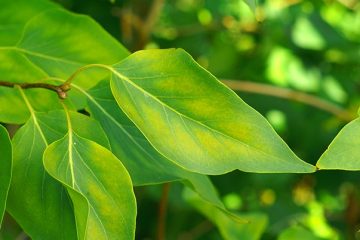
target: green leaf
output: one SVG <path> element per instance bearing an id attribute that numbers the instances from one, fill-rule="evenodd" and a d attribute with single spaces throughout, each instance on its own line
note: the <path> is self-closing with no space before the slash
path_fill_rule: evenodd
<path id="1" fill-rule="evenodd" d="M 256 13 L 256 9 L 258 4 L 257 5 L 257 0 L 245 0 L 243 1 L 247 4 L 254 14 Z"/>
<path id="2" fill-rule="evenodd" d="M 64 111 L 54 111 L 46 113 L 39 113 L 35 112 L 26 95 L 25 91 L 21 90 L 20 93 L 24 98 L 31 116 L 27 123 L 17 131 L 13 139 L 14 153 L 14 161 L 13 174 L 11 186 L 9 193 L 7 209 L 10 213 L 28 234 L 35 239 L 43 239 L 44 235 L 51 239 L 76 239 L 75 219 L 73 213 L 71 202 L 65 189 L 63 186 L 47 174 L 43 166 L 42 159 L 45 148 L 51 143 L 65 136 L 67 132 L 66 116 Z M 96 122 L 83 115 L 76 113 L 72 113 L 71 116 L 74 128 L 78 133 L 103 145 L 108 147 L 108 141 L 101 128 Z"/>
<path id="3" fill-rule="evenodd" d="M 201 67 L 183 50 L 145 50 L 134 54 L 114 66 L 111 82 L 111 88 L 114 96 L 119 106 L 136 125 L 155 148 L 166 157 L 182 167 L 188 170 L 204 174 L 222 174 L 237 169 L 244 171 L 255 172 L 315 172 L 315 167 L 299 159 L 275 132 L 265 118 L 245 103 L 233 92 L 221 83 L 213 76 Z"/>
<path id="4" fill-rule="evenodd" d="M 3 216 L 5 211 L 6 204 L 8 192 L 10 185 L 11 178 L 12 172 L 12 147 L 8 133 L 6 129 L 6 128 L 1 125 L 0 126 L 0 166 L 1 164 L 0 173 L 0 228 L 1 228 Z"/>
<path id="5" fill-rule="evenodd" d="M 19 0 L 15 1 L 9 0 L 1 0 L 1 6 L 4 10 L 0 12 L 0 46 L 12 46 L 16 44 L 21 37 L 23 29 L 27 21 L 36 15 L 44 11 L 51 9 L 57 8 L 59 6 L 49 1 L 35 0 L 30 1 L 26 0 Z"/>
<path id="6" fill-rule="evenodd" d="M 0 20 L 5 19 L 0 24 L 0 39 L 4 33 L 1 29 L 3 23 L 5 30 L 9 27 L 16 27 L 15 31 L 21 33 L 21 38 L 14 33 L 14 38 L 4 43 L 0 42 L 0 59 L 2 63 L 0 69 L 2 81 L 19 82 L 54 82 L 44 79 L 49 76 L 66 79 L 80 67 L 91 63 L 114 64 L 129 55 L 128 51 L 89 17 L 70 13 L 60 9 L 55 4 L 50 4 L 45 1 L 36 0 L 31 2 L 27 1 L 10 1 L 6 0 L 4 5 L 10 9 L 23 8 L 27 11 L 20 11 L 19 17 L 15 9 L 14 17 L 8 16 L 8 11 L 1 11 Z M 28 111 L 21 111 L 27 108 L 18 101 L 18 94 L 11 89 L 0 87 L 0 121 L 11 123 L 24 123 L 29 117 Z M 78 75 L 76 82 L 83 87 L 89 88 L 108 74 L 94 69 Z M 69 97 L 75 107 L 81 110 L 85 103 L 84 96 L 79 95 L 76 91 L 69 91 Z M 35 104 L 40 111 L 47 111 L 49 106 L 56 107 L 52 104 L 44 102 L 48 108 L 44 108 L 44 104 Z M 35 98 L 28 94 L 30 101 Z M 57 95 L 47 91 L 47 95 Z M 61 80 L 54 84 L 62 84 Z M 92 81 L 88 81 L 91 76 Z"/>
<path id="7" fill-rule="evenodd" d="M 9 193 L 7 209 L 9 212 L 29 235 L 35 239 L 42 239 L 45 235 L 50 239 L 76 239 L 75 221 L 70 201 L 64 188 L 47 174 L 43 168 L 42 159 L 43 152 L 49 143 L 49 136 L 55 135 L 59 135 L 56 128 L 50 131 L 43 128 L 46 123 L 41 122 L 39 114 L 35 113 L 28 102 L 29 110 L 31 113 L 31 117 L 23 127 L 17 131 L 13 139 L 14 153 L 13 174 L 12 181 Z"/>
<path id="8" fill-rule="evenodd" d="M 243 219 L 247 219 L 248 223 L 240 222 L 233 218 L 229 218 L 224 212 L 203 200 L 195 193 L 189 189 L 185 189 L 184 194 L 183 194 L 186 201 L 187 201 L 216 225 L 221 234 L 224 239 L 231 240 L 235 240 L 239 239 L 246 240 L 259 240 L 267 225 L 268 220 L 266 215 L 260 213 L 242 214 L 238 216 Z"/>
<path id="9" fill-rule="evenodd" d="M 23 37 L 18 43 L 14 50 L 22 53 L 34 64 L 51 76 L 66 78 L 82 66 L 93 63 L 112 64 L 129 55 L 128 51 L 104 30 L 93 20 L 86 16 L 72 14 L 62 10 L 57 9 L 50 10 L 31 19 L 27 24 L 24 30 Z M 87 87 L 95 85 L 97 80 L 101 79 L 102 72 L 96 71 L 90 71 L 77 78 L 77 83 L 82 86 Z M 88 81 L 90 75 L 94 81 Z"/>
<path id="10" fill-rule="evenodd" d="M 94 142 L 81 137 L 72 130 L 71 123 L 69 119 L 69 132 L 65 137 L 55 142 L 48 147 L 44 154 L 44 164 L 47 170 L 52 176 L 60 181 L 67 188 L 74 206 L 79 239 L 117 239 L 120 235 L 122 239 L 134 239 L 135 231 L 136 205 L 130 177 L 121 163 L 109 150 Z"/>
<path id="11" fill-rule="evenodd" d="M 296 240 L 305 240 L 303 239 L 310 240 L 319 240 L 324 239 L 316 236 L 310 231 L 301 226 L 295 225 L 293 226 L 292 226 L 283 231 L 279 236 L 278 240 L 289 240 L 287 239 Z"/>
<path id="12" fill-rule="evenodd" d="M 198 193 L 202 198 L 225 212 L 227 211 L 218 196 L 216 190 L 207 176 L 187 171 L 170 161 L 154 149 L 144 136 L 118 107 L 115 100 L 112 95 L 108 81 L 102 81 L 96 86 L 88 91 L 82 89 L 76 85 L 72 85 L 88 97 L 88 103 L 91 114 L 91 116 L 98 120 L 104 129 L 110 141 L 112 152 L 120 159 L 127 169 L 133 181 L 134 185 L 141 185 L 156 184 L 165 182 L 181 180 L 188 186 Z M 231 217 L 233 217 L 231 213 L 226 213 Z"/>
<path id="13" fill-rule="evenodd" d="M 12 82 L 19 83 L 27 82 L 28 83 L 41 82 L 47 76 L 42 71 L 32 65 L 25 56 L 17 52 L 9 50 L 0 50 L 0 66 L 1 80 L 8 80 Z M 15 124 L 20 124 L 25 122 L 30 116 L 30 114 L 25 103 L 22 99 L 18 90 L 4 87 L 0 87 L 0 121 Z M 58 101 L 58 96 L 54 93 L 44 89 L 29 89 L 27 91 L 29 100 L 33 105 L 35 110 L 41 110 L 45 111 L 53 109 L 60 108 L 61 106 Z M 44 97 L 48 101 L 43 101 Z"/>
<path id="14" fill-rule="evenodd" d="M 86 93 L 84 89 L 82 93 L 88 97 L 88 104 L 91 116 L 98 120 L 104 129 L 109 139 L 113 153 L 121 160 L 128 170 L 135 185 L 140 185 L 155 184 L 172 181 L 179 180 L 186 176 L 188 172 L 171 162 L 155 150 L 143 135 L 121 110 L 113 97 L 110 90 L 109 81 L 103 81 Z"/>
<path id="15" fill-rule="evenodd" d="M 320 169 L 330 169 L 353 170 L 360 170 L 360 161 L 359 163 L 360 155 L 360 118 L 357 118 L 346 125 L 338 134 L 329 146 L 328 148 L 322 155 L 317 163 L 317 167 Z"/>
<path id="16" fill-rule="evenodd" d="M 1 7 L 7 11 L 0 11 L 0 61 L 2 64 L 0 65 L 1 79 L 14 82 L 31 82 L 38 81 L 44 77 L 44 73 L 36 67 L 31 64 L 27 59 L 20 54 L 10 49 L 20 40 L 25 24 L 33 17 L 38 14 L 47 10 L 58 8 L 58 5 L 55 4 L 48 1 L 42 1 L 36 0 L 32 1 L 22 0 L 15 1 L 9 0 L 1 0 Z M 8 88 L 0 87 L 0 121 L 8 123 L 20 124 L 25 122 L 30 117 L 29 113 L 18 92 Z M 50 95 L 47 91 L 45 97 Z M 44 107 L 43 103 L 38 107 Z M 27 79 L 23 79 L 25 75 Z M 20 7 L 22 10 L 18 11 Z M 41 91 L 43 94 L 45 91 Z"/>

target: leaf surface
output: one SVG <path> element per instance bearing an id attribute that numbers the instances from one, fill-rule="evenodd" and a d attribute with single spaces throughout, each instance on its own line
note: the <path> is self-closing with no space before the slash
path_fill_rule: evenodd
<path id="1" fill-rule="evenodd" d="M 44 170 L 42 159 L 45 148 L 51 143 L 65 136 L 67 132 L 66 116 L 64 111 L 54 111 L 46 113 L 39 113 L 34 110 L 26 95 L 25 91 L 20 90 L 20 93 L 24 98 L 31 116 L 27 123 L 18 130 L 13 138 L 14 152 L 14 159 L 13 176 L 11 186 L 9 193 L 8 210 L 15 219 L 30 236 L 35 239 L 42 239 L 45 234 L 50 239 L 76 239 L 75 219 L 70 200 L 65 188 L 48 174 Z M 83 115 L 76 113 L 70 113 L 74 128 L 80 134 L 99 143 L 106 147 L 109 147 L 109 143 L 100 126 L 94 121 Z"/>
<path id="2" fill-rule="evenodd" d="M 44 73 L 32 64 L 24 56 L 10 49 L 20 40 L 25 24 L 32 18 L 42 12 L 52 9 L 58 8 L 58 5 L 47 1 L 36 0 L 32 1 L 22 0 L 15 1 L 9 0 L 1 0 L 1 7 L 7 11 L 0 11 L 0 63 L 1 80 L 15 82 L 31 82 L 38 81 L 44 77 Z M 0 87 L 0 121 L 8 123 L 18 124 L 26 122 L 30 115 L 18 92 L 8 88 Z M 49 96 L 49 93 L 45 93 L 45 97 Z M 23 10 L 19 12 L 19 6 Z M 32 101 L 31 96 L 29 96 L 31 102 Z M 45 106 L 42 103 L 40 107 Z M 25 75 L 27 79 L 23 79 Z"/>
<path id="3" fill-rule="evenodd" d="M 256 14 L 256 10 L 257 6 L 258 5 L 257 0 L 244 0 L 244 1 L 249 7 L 254 14 Z"/>
<path id="4" fill-rule="evenodd" d="M 22 83 L 26 81 L 27 83 L 44 82 L 43 80 L 46 76 L 46 74 L 33 65 L 26 57 L 19 53 L 12 50 L 0 50 L 0 69 L 1 77 L 0 81 L 4 80 L 16 83 Z M 25 122 L 30 117 L 30 113 L 27 108 L 27 107 L 20 94 L 16 89 L 0 86 L 0 121 L 15 124 L 20 124 Z M 45 111 L 60 108 L 57 95 L 54 93 L 44 89 L 29 89 L 27 90 L 29 102 L 33 105 L 35 110 L 40 110 Z M 44 97 L 48 101 L 43 101 Z"/>
<path id="5" fill-rule="evenodd" d="M 1 81 L 18 82 L 40 82 L 55 83 L 44 78 L 53 77 L 66 79 L 80 67 L 91 63 L 114 64 L 130 54 L 125 48 L 106 32 L 93 20 L 89 17 L 68 12 L 55 5 L 42 0 L 26 1 L 13 1 L 5 0 L 4 4 L 9 9 L 26 9 L 26 11 L 20 11 L 14 10 L 14 16 L 9 16 L 7 11 L 0 11 L 0 37 L 8 32 L 3 29 L 14 28 L 15 33 L 11 31 L 10 35 L 15 37 L 4 42 L 0 41 L 0 59 L 2 63 L 0 67 Z M 13 89 L 0 87 L 0 121 L 19 124 L 25 122 L 30 115 L 23 104 L 17 100 L 19 96 Z M 108 73 L 98 69 L 93 69 L 78 75 L 76 80 L 79 85 L 86 88 L 93 86 Z M 69 91 L 69 97 L 76 109 L 84 108 L 85 98 L 74 91 Z M 44 111 L 49 110 L 44 106 L 57 106 L 51 104 L 35 104 L 39 110 Z M 57 94 L 47 91 L 46 96 L 51 95 L 55 99 Z M 28 96 L 30 102 L 37 97 L 30 94 Z M 40 91 L 34 90 L 35 95 Z"/>
<path id="6" fill-rule="evenodd" d="M 279 235 L 278 240 L 286 240 L 290 239 L 295 240 L 305 240 L 303 239 L 310 240 L 324 240 L 324 238 L 321 238 L 317 236 L 313 233 L 307 229 L 300 225 L 295 225 L 286 229 L 282 232 Z"/>
<path id="7" fill-rule="evenodd" d="M 58 9 L 53 9 L 45 12 L 33 18 L 29 21 L 24 29 L 23 35 L 21 39 L 14 48 L 14 50 L 22 53 L 35 65 L 51 76 L 63 78 L 67 78 L 79 68 L 85 65 L 95 63 L 112 64 L 124 58 L 129 55 L 128 51 L 112 37 L 99 25 L 88 16 L 74 14 Z M 77 78 L 77 83 L 84 87 L 89 87 L 96 84 L 96 80 L 100 80 L 103 75 L 103 71 L 88 71 Z M 89 81 L 89 76 L 92 76 L 92 81 Z"/>
<path id="8" fill-rule="evenodd" d="M 48 1 L 36 0 L 29 1 L 27 0 L 19 0 L 15 1 L 11 0 L 1 0 L 1 5 L 2 9 L 6 9 L 6 11 L 0 11 L 0 46 L 13 46 L 18 42 L 21 37 L 23 29 L 25 25 L 31 18 L 44 11 L 57 8 L 59 7 L 56 4 Z M 18 10 L 20 6 L 22 9 Z"/>
<path id="9" fill-rule="evenodd" d="M 360 170 L 360 133 L 360 117 L 351 122 L 346 125 L 338 134 L 329 146 L 328 148 L 322 155 L 317 163 L 317 167 L 320 169 L 330 169 L 353 170 Z"/>
<path id="10" fill-rule="evenodd" d="M 8 192 L 10 185 L 11 178 L 12 172 L 12 147 L 8 133 L 6 129 L 6 128 L 1 125 L 0 126 L 0 166 L 1 164 L 0 173 L 0 228 L 1 228 L 3 216 L 5 211 Z"/>
<path id="11" fill-rule="evenodd" d="M 121 163 L 109 150 L 94 142 L 78 136 L 69 126 L 69 131 L 66 136 L 50 145 L 46 150 L 44 156 L 44 163 L 47 170 L 52 176 L 60 181 L 68 190 L 72 201 L 75 207 L 74 209 L 76 218 L 79 239 L 117 239 L 120 235 L 122 239 L 134 239 L 135 231 L 136 205 L 130 177 Z"/>
<path id="12" fill-rule="evenodd" d="M 188 170 L 204 174 L 222 174 L 237 169 L 250 172 L 315 172 L 315 167 L 301 160 L 295 155 L 261 115 L 245 103 L 232 91 L 222 84 L 213 76 L 197 64 L 184 50 L 170 50 L 153 50 L 139 51 L 114 66 L 111 82 L 111 89 L 118 104 L 121 108 L 157 150 L 169 159 Z"/>
<path id="13" fill-rule="evenodd" d="M 75 85 L 76 88 L 88 97 L 88 105 L 92 116 L 100 122 L 109 139 L 112 151 L 122 162 L 128 170 L 133 181 L 134 185 L 141 185 L 156 184 L 173 181 L 182 181 L 196 192 L 206 201 L 227 213 L 232 218 L 232 214 L 228 213 L 218 196 L 216 190 L 207 176 L 187 171 L 169 160 L 155 150 L 144 136 L 118 107 L 115 100 L 112 95 L 108 81 L 102 81 L 96 86 L 88 91 L 86 91 Z"/>
<path id="14" fill-rule="evenodd" d="M 88 96 L 88 105 L 92 116 L 100 122 L 108 137 L 111 145 L 112 150 L 116 156 L 123 161 L 131 176 L 135 185 L 140 185 L 155 184 L 178 180 L 186 176 L 188 172 L 171 162 L 155 150 L 143 135 L 137 128 L 119 108 L 111 93 L 109 81 L 103 81 L 87 92 L 82 90 L 84 94 Z"/>
<path id="15" fill-rule="evenodd" d="M 44 126 L 46 122 L 42 123 L 40 119 L 41 115 L 35 112 L 28 101 L 26 100 L 32 117 L 16 133 L 13 139 L 14 153 L 13 174 L 8 200 L 7 210 L 21 226 L 28 235 L 35 239 L 42 239 L 45 235 L 51 239 L 76 239 L 75 221 L 71 205 L 65 189 L 55 180 L 48 175 L 43 168 L 42 159 L 43 153 L 50 141 L 50 136 L 62 136 L 56 129 L 44 130 Z M 27 99 L 25 94 L 21 89 L 21 94 Z"/>

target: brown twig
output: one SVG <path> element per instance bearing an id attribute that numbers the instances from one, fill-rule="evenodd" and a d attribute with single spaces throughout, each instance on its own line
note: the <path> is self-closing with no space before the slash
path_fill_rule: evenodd
<path id="1" fill-rule="evenodd" d="M 68 84 L 56 85 L 44 83 L 16 83 L 4 81 L 0 81 L 0 86 L 8 87 L 12 88 L 16 86 L 18 86 L 22 88 L 22 89 L 37 88 L 41 88 L 50 90 L 56 92 L 59 98 L 61 99 L 65 99 L 67 96 L 67 91 L 71 90 L 70 89 L 70 87 Z"/>
<path id="2" fill-rule="evenodd" d="M 356 117 L 353 114 L 337 105 L 315 96 L 305 93 L 297 91 L 291 89 L 287 89 L 273 86 L 265 84 L 257 83 L 246 81 L 231 80 L 227 80 L 223 79 L 222 82 L 235 91 L 239 91 L 271 96 L 301 102 L 332 114 L 338 118 L 342 120 L 347 122 L 352 120 Z"/>
<path id="3" fill-rule="evenodd" d="M 143 49 L 147 43 L 148 43 L 150 38 L 151 32 L 153 28 L 161 13 L 161 11 L 164 5 L 164 0 L 153 0 L 151 7 L 147 16 L 143 21 L 143 25 L 142 23 L 141 28 L 138 29 L 139 35 L 139 39 L 138 43 L 136 47 L 138 49 Z"/>
<path id="4" fill-rule="evenodd" d="M 239 91 L 252 93 L 270 96 L 287 99 L 304 103 L 332 114 L 339 118 L 339 119 L 347 122 L 353 120 L 355 117 L 355 115 L 339 106 L 325 100 L 312 95 L 306 93 L 284 88 L 272 86 L 270 85 L 246 81 L 230 80 L 223 79 L 222 82 L 235 91 Z M 18 86 L 24 89 L 35 88 L 41 88 L 50 90 L 56 92 L 60 99 L 65 99 L 67 96 L 67 91 L 69 91 L 71 87 L 71 82 L 78 73 L 91 67 L 99 67 L 103 68 L 110 69 L 110 68 L 104 65 L 98 64 L 91 64 L 83 67 L 79 69 L 67 79 L 64 83 L 60 85 L 56 85 L 45 83 L 17 83 L 5 81 L 0 81 L 0 86 L 13 88 L 14 86 Z"/>
<path id="5" fill-rule="evenodd" d="M 136 14 L 130 9 L 126 9 L 114 8 L 112 14 L 120 18 L 120 23 L 122 31 L 122 35 L 124 39 L 129 40 L 133 39 L 134 31 L 137 35 L 137 42 L 135 45 L 135 50 L 143 49 L 148 42 L 150 38 L 152 30 L 161 13 L 163 7 L 166 0 L 153 0 L 147 15 L 145 19 L 142 18 Z"/>
<path id="6" fill-rule="evenodd" d="M 30 239 L 26 234 L 25 232 L 21 232 L 15 239 L 16 240 L 26 240 Z"/>
<path id="7" fill-rule="evenodd" d="M 145 21 L 145 25 L 143 26 L 143 30 L 148 36 L 151 31 L 153 27 L 158 19 L 161 13 L 161 11 L 164 5 L 165 0 L 153 0 L 153 2 L 149 12 Z"/>
<path id="8" fill-rule="evenodd" d="M 157 240 L 165 240 L 165 232 L 167 207 L 168 203 L 168 198 L 170 187 L 170 183 L 164 183 L 163 186 L 162 190 L 162 194 L 159 206 L 158 219 L 157 238 Z"/>

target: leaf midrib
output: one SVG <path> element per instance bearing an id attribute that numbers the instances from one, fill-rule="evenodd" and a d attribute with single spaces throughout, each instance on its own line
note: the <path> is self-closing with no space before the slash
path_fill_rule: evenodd
<path id="1" fill-rule="evenodd" d="M 132 81 L 126 76 L 118 72 L 113 68 L 111 68 L 111 71 L 119 78 L 127 82 L 134 87 L 144 94 L 150 97 L 156 101 L 162 106 L 167 108 L 177 114 L 203 127 L 220 135 L 240 143 L 241 144 L 248 148 L 253 149 L 261 154 L 263 154 L 272 158 L 281 160 L 282 161 L 286 161 L 286 159 L 284 159 L 276 155 L 272 155 L 256 147 L 249 145 L 246 143 L 241 141 L 241 140 L 226 134 L 217 129 L 215 129 L 199 121 L 181 113 L 176 110 L 170 106 L 163 102 L 155 96 L 148 92 Z M 294 159 L 302 161 L 301 159 L 295 159 L 298 157 L 294 156 L 297 157 Z M 305 163 L 306 165 L 306 162 L 302 162 Z"/>

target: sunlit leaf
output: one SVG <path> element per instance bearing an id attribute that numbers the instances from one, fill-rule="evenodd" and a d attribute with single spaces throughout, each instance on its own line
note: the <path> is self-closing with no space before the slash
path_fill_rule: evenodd
<path id="1" fill-rule="evenodd" d="M 136 53 L 114 66 L 111 83 L 111 89 L 119 106 L 136 125 L 155 148 L 169 159 L 188 170 L 205 174 L 222 174 L 235 169 L 252 172 L 313 172 L 315 167 L 302 161 L 293 153 L 262 116 L 246 104 L 233 92 L 222 84 L 213 76 L 201 67 L 183 50 L 147 50 Z"/>
<path id="2" fill-rule="evenodd" d="M 360 117 L 351 122 L 346 125 L 338 134 L 329 146 L 327 150 L 322 155 L 317 163 L 317 167 L 320 169 L 331 169 L 354 170 L 360 170 L 360 146 Z"/>
<path id="3" fill-rule="evenodd" d="M 300 47 L 301 47 L 314 50 L 321 50 L 325 48 L 326 46 L 326 42 L 324 38 L 319 31 L 308 18 L 305 17 L 301 17 L 297 19 L 295 24 L 292 29 L 292 36 L 294 43 Z"/>
<path id="4" fill-rule="evenodd" d="M 101 81 L 98 85 L 87 92 L 76 85 L 75 86 L 81 92 L 88 97 L 88 104 L 92 116 L 100 122 L 110 141 L 112 152 L 120 159 L 127 169 L 133 181 L 134 185 L 147 185 L 179 180 L 184 182 L 188 186 L 198 193 L 202 198 L 225 212 L 226 210 L 218 196 L 216 190 L 207 176 L 187 171 L 179 166 L 173 163 L 155 150 L 144 136 L 118 107 L 111 93 L 108 81 Z"/>
<path id="5" fill-rule="evenodd" d="M 211 221 L 216 225 L 221 234 L 224 239 L 231 240 L 241 239 L 244 240 L 256 240 L 260 238 L 266 227 L 268 222 L 267 216 L 263 214 L 259 213 L 243 214 L 239 215 L 242 219 L 246 219 L 248 222 L 246 223 L 237 221 L 236 219 L 229 218 L 224 212 L 216 208 L 208 203 L 204 201 L 195 193 L 189 189 L 185 189 L 184 194 L 184 198 L 201 213 L 207 217 Z"/>
<path id="6" fill-rule="evenodd" d="M 11 179 L 12 171 L 12 148 L 9 136 L 7 130 L 1 124 L 0 127 L 0 166 L 1 164 L 0 173 L 0 227 L 1 229 L 3 215 L 5 210 L 7 197 Z"/>
<path id="7" fill-rule="evenodd" d="M 81 137 L 72 130 L 71 123 L 69 119 L 69 131 L 65 137 L 50 145 L 46 150 L 44 154 L 44 164 L 47 170 L 52 176 L 60 181 L 67 188 L 74 206 L 79 239 L 117 239 L 120 235 L 122 239 L 133 239 L 135 232 L 136 204 L 131 181 L 126 170 L 121 163 L 109 150 L 94 142 Z"/>
<path id="8" fill-rule="evenodd" d="M 121 160 L 128 170 L 135 185 L 141 185 L 161 183 L 181 179 L 182 174 L 187 172 L 168 160 L 154 149 L 142 134 L 136 127 L 119 108 L 111 93 L 108 81 L 102 81 L 99 85 L 87 92 L 83 92 L 88 96 L 88 104 L 91 115 L 101 123 L 109 139 L 113 153 Z"/>
<path id="9" fill-rule="evenodd" d="M 254 14 L 256 13 L 256 9 L 258 4 L 257 5 L 257 0 L 245 0 L 243 1 L 247 4 Z"/>

